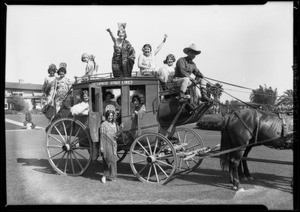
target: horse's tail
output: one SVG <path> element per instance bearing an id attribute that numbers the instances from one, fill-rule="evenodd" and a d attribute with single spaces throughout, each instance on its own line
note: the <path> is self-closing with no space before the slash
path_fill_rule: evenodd
<path id="1" fill-rule="evenodd" d="M 220 151 L 226 150 L 231 148 L 231 143 L 229 135 L 228 136 L 227 125 L 229 120 L 229 116 L 225 116 L 223 123 L 222 121 L 221 130 L 221 136 Z M 229 153 L 225 154 L 220 155 L 220 164 L 222 171 L 229 170 L 229 162 L 230 158 L 229 157 Z"/>

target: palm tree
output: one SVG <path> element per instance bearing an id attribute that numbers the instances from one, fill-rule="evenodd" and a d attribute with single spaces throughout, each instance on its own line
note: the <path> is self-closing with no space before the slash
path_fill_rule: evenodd
<path id="1" fill-rule="evenodd" d="M 219 100 L 224 90 L 222 87 L 222 85 L 218 83 L 216 83 L 216 84 L 208 86 L 209 94 L 211 94 L 215 100 Z"/>
<path id="2" fill-rule="evenodd" d="M 250 101 L 254 103 L 270 105 L 274 106 L 277 96 L 277 89 L 276 87 L 273 91 L 272 87 L 267 88 L 266 84 L 264 87 L 260 85 L 258 89 L 254 90 L 252 90 L 252 92 L 250 96 Z"/>
<path id="3" fill-rule="evenodd" d="M 292 108 L 293 106 L 293 90 L 291 89 L 289 89 L 284 92 L 284 95 L 280 96 L 277 102 L 276 101 L 276 106 L 279 107 L 283 106 L 283 107 L 287 109 L 288 108 Z"/>
<path id="4" fill-rule="evenodd" d="M 293 105 L 293 90 L 291 89 L 287 89 L 289 90 L 284 91 L 284 95 L 280 96 L 276 104 L 277 105 L 285 104 L 286 105 Z"/>

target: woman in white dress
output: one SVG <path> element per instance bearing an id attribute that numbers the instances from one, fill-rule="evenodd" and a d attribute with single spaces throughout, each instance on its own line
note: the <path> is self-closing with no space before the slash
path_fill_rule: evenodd
<path id="1" fill-rule="evenodd" d="M 150 44 L 145 44 L 142 49 L 143 53 L 143 54 L 140 55 L 138 59 L 138 67 L 140 68 L 140 72 L 142 76 L 149 76 L 154 75 L 155 71 L 156 73 L 155 61 L 155 57 L 158 52 L 159 52 L 166 41 L 167 37 L 166 33 L 162 42 L 159 46 L 158 46 L 154 52 L 152 52 L 152 48 Z"/>

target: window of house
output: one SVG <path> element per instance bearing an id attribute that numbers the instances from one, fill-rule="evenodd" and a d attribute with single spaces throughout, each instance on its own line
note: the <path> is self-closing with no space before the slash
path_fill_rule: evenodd
<path id="1" fill-rule="evenodd" d="M 24 92 L 12 92 L 12 95 L 16 95 L 23 96 Z"/>

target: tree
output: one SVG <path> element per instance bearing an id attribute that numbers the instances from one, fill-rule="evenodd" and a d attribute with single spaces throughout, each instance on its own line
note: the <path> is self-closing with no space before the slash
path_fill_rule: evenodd
<path id="1" fill-rule="evenodd" d="M 272 87 L 267 88 L 266 84 L 264 87 L 260 85 L 258 89 L 252 91 L 250 98 L 251 102 L 255 103 L 262 104 L 274 105 L 277 98 L 277 89 L 276 87 L 273 91 Z"/>
<path id="2" fill-rule="evenodd" d="M 215 100 L 219 100 L 222 94 L 224 89 L 223 89 L 221 84 L 217 83 L 213 85 L 207 84 L 207 88 L 210 96 L 211 94 Z"/>
<path id="3" fill-rule="evenodd" d="M 13 109 L 18 110 L 16 111 L 20 112 L 26 109 L 27 108 L 27 104 L 26 103 L 22 97 L 17 95 L 13 95 L 13 96 L 9 98 L 7 102 L 12 105 Z"/>
<path id="4" fill-rule="evenodd" d="M 293 105 L 293 90 L 291 89 L 289 89 L 285 91 L 284 94 L 285 95 L 280 96 L 276 104 L 277 105 Z"/>

